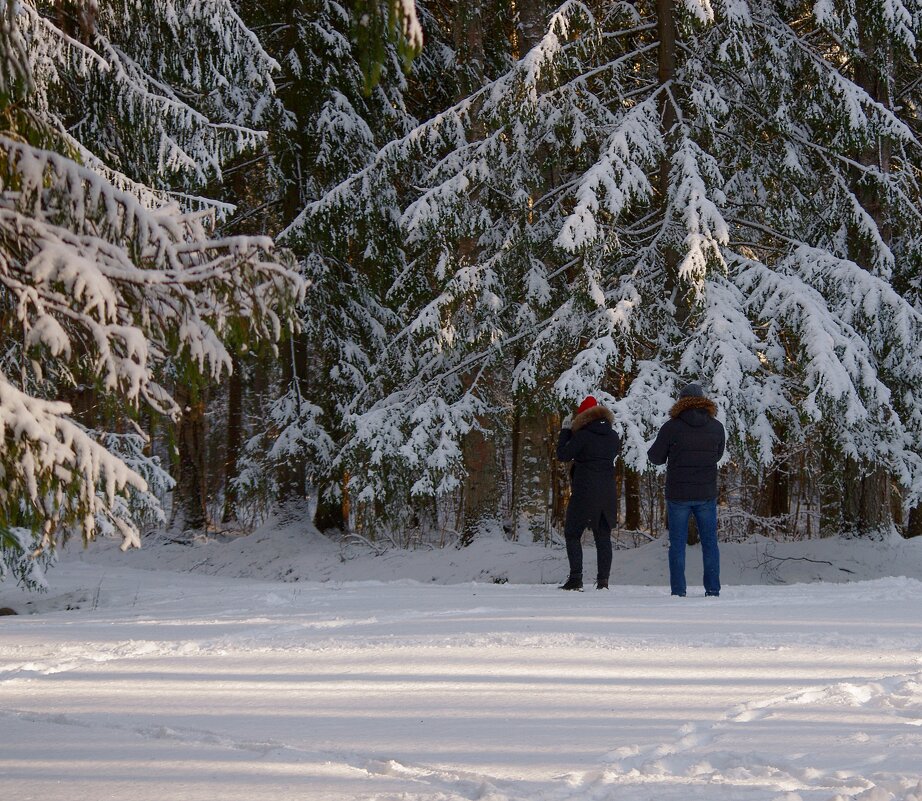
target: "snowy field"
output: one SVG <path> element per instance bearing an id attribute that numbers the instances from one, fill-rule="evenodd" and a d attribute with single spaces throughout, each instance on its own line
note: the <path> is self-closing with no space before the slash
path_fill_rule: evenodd
<path id="1" fill-rule="evenodd" d="M 295 532 L 266 529 L 249 537 L 184 545 L 152 541 L 143 551 L 121 555 L 107 543 L 69 552 L 49 574 L 50 592 L 34 597 L 0 584 L 0 603 L 21 613 L 0 620 L 0 798 L 21 801 L 238 801 L 344 801 L 573 801 L 922 801 L 922 541 L 724 544 L 724 592 L 719 600 L 702 597 L 699 551 L 690 550 L 689 598 L 669 597 L 662 542 L 616 553 L 613 590 L 563 594 L 554 587 L 566 571 L 562 550 L 485 541 L 463 551 L 372 556 Z"/>

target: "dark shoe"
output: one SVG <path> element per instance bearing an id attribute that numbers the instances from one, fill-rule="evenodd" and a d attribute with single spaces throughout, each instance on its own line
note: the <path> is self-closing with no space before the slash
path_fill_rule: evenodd
<path id="1" fill-rule="evenodd" d="M 609 584 L 608 580 L 602 579 L 598 579 L 596 583 L 596 589 L 598 590 L 609 589 Z"/>
<path id="2" fill-rule="evenodd" d="M 583 591 L 583 583 L 581 578 L 570 577 L 564 584 L 559 587 L 559 589 L 566 590 Z"/>
<path id="3" fill-rule="evenodd" d="M 686 597 L 686 593 L 678 593 L 674 592 L 670 594 L 674 597 Z"/>
<path id="4" fill-rule="evenodd" d="M 719 592 L 706 592 L 704 597 L 719 597 Z"/>

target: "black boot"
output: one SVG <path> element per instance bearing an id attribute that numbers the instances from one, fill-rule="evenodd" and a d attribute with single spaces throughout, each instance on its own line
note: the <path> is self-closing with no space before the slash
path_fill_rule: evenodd
<path id="1" fill-rule="evenodd" d="M 564 584 L 559 587 L 559 589 L 566 590 L 582 591 L 583 587 L 582 577 L 574 577 L 570 576 Z"/>
<path id="2" fill-rule="evenodd" d="M 609 583 L 607 579 L 603 579 L 599 578 L 596 583 L 596 589 L 598 590 L 609 589 Z"/>

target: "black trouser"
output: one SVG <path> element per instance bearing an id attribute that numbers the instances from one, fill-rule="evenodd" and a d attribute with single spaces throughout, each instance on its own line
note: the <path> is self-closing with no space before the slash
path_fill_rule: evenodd
<path id="1" fill-rule="evenodd" d="M 611 528 L 603 512 L 598 521 L 592 527 L 596 546 L 597 556 L 598 579 L 608 581 L 612 562 Z M 586 526 L 586 521 L 580 521 L 578 531 L 576 524 L 568 525 L 565 531 L 566 548 L 570 567 L 570 577 L 582 579 L 583 567 L 583 557 L 581 541 L 582 534 Z"/>

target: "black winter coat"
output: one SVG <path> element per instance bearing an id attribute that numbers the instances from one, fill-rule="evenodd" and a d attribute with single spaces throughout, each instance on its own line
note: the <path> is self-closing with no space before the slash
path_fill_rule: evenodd
<path id="1" fill-rule="evenodd" d="M 665 498 L 675 501 L 708 500 L 717 498 L 717 464 L 725 450 L 725 431 L 723 425 L 715 419 L 716 405 L 710 399 L 699 397 L 686 397 L 680 399 L 670 410 L 671 419 L 663 425 L 655 441 L 648 451 L 648 459 L 655 465 L 667 464 Z"/>
<path id="2" fill-rule="evenodd" d="M 576 416 L 570 429 L 565 428 L 560 431 L 557 449 L 557 458 L 561 461 L 573 461 L 571 472 L 571 495 L 567 509 L 565 531 L 571 534 L 580 533 L 587 527 L 595 527 L 603 515 L 611 528 L 615 526 L 617 519 L 617 493 L 614 462 L 621 449 L 620 439 L 612 427 L 613 413 L 605 407 L 595 406 Z"/>

